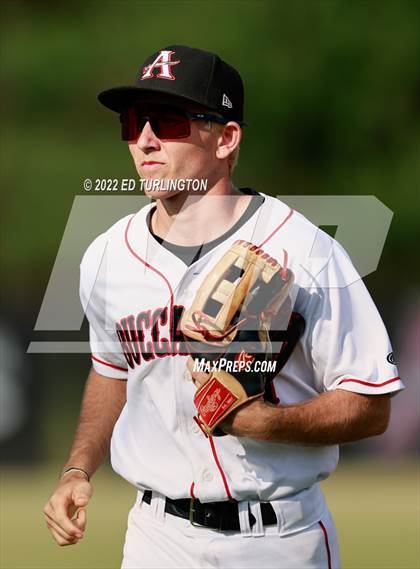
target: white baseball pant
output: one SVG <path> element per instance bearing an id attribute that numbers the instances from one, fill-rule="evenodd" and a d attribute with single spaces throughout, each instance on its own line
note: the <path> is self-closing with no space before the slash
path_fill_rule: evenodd
<path id="1" fill-rule="evenodd" d="M 220 532 L 216 530 L 194 526 L 187 520 L 164 512 L 164 497 L 149 504 L 141 502 L 141 494 L 129 514 L 122 569 L 300 569 L 340 569 L 339 552 L 335 525 L 326 506 L 322 517 L 308 528 L 285 535 L 279 535 L 278 529 L 275 525 L 264 526 L 263 535 L 245 537 L 241 532 L 231 531 Z"/>

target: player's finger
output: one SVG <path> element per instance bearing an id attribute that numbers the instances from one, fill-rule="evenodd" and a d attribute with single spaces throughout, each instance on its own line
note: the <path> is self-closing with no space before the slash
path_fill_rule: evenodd
<path id="1" fill-rule="evenodd" d="M 73 489 L 72 494 L 72 500 L 75 506 L 79 508 L 85 507 L 88 503 L 92 495 L 93 491 L 92 486 L 87 482 L 83 482 Z"/>
<path id="2" fill-rule="evenodd" d="M 49 514 L 44 511 L 44 517 L 45 521 L 49 527 L 53 527 L 62 537 L 69 539 L 73 539 L 74 535 L 66 531 L 58 525 L 53 516 Z"/>
<path id="3" fill-rule="evenodd" d="M 48 528 L 52 531 L 54 530 L 56 534 L 60 535 L 63 539 L 71 541 L 75 539 L 75 536 L 65 531 L 50 517 L 46 515 L 44 515 L 46 524 L 47 524 Z"/>
<path id="4" fill-rule="evenodd" d="M 73 521 L 80 531 L 84 532 L 84 531 L 86 527 L 87 520 L 87 516 L 86 509 L 84 508 L 80 508 L 77 512 L 76 516 L 73 520 Z"/>
<path id="5" fill-rule="evenodd" d="M 79 529 L 70 519 L 66 509 L 62 503 L 59 504 L 54 507 L 54 514 L 53 518 L 58 525 L 66 532 L 73 536 L 78 537 L 81 533 Z M 71 505 L 69 505 L 68 508 L 71 509 Z"/>
<path id="6" fill-rule="evenodd" d="M 49 517 L 52 517 L 54 513 L 54 511 L 51 505 L 50 501 L 48 501 L 45 505 L 43 509 L 44 516 L 45 515 Z"/>
<path id="7" fill-rule="evenodd" d="M 72 545 L 78 542 L 77 538 L 73 538 L 69 539 L 63 537 L 53 528 L 49 526 L 48 526 L 51 533 L 54 539 L 58 545 L 63 546 Z"/>
<path id="8" fill-rule="evenodd" d="M 203 384 L 207 382 L 210 376 L 210 374 L 209 373 L 194 371 L 194 361 L 190 356 L 187 361 L 187 368 L 190 373 L 191 373 L 192 379 L 197 388 L 201 387 Z"/>
<path id="9" fill-rule="evenodd" d="M 193 372 L 191 373 L 193 381 L 197 388 L 199 388 L 203 385 L 209 380 L 210 374 L 202 372 Z"/>
<path id="10" fill-rule="evenodd" d="M 190 373 L 192 373 L 193 372 L 194 362 L 193 358 L 190 356 L 187 361 L 187 368 Z"/>

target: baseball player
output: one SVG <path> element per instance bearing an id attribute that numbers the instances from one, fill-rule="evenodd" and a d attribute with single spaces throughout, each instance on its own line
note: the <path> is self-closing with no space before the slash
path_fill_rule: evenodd
<path id="1" fill-rule="evenodd" d="M 404 388 L 392 359 L 388 335 L 372 300 L 343 248 L 298 213 L 277 199 L 251 189 L 236 189 L 230 177 L 238 155 L 243 127 L 243 86 L 239 73 L 213 53 L 176 44 L 154 53 L 142 64 L 134 85 L 106 90 L 99 94 L 100 103 L 120 115 L 123 134 L 151 204 L 117 222 L 88 247 L 81 264 L 80 294 L 90 325 L 92 366 L 84 394 L 80 420 L 70 454 L 57 486 L 44 509 L 45 520 L 57 544 L 70 545 L 83 538 L 86 527 L 86 508 L 93 491 L 90 479 L 110 449 L 113 469 L 138 490 L 136 502 L 129 513 L 122 568 L 213 568 L 337 568 L 340 564 L 336 531 L 319 485 L 337 466 L 339 444 L 381 434 L 388 427 L 391 395 Z M 258 310 L 267 345 L 272 329 L 263 328 L 284 309 L 287 314 L 280 349 L 271 348 L 276 355 L 276 371 L 250 395 L 248 370 L 237 374 L 234 367 L 262 361 L 243 349 L 222 372 L 196 366 L 198 360 L 186 338 L 193 331 L 207 344 L 225 349 L 250 317 L 250 309 L 271 283 L 277 290 L 275 298 Z M 211 307 L 242 287 L 249 265 L 259 268 L 245 319 L 234 314 L 228 327 L 215 327 Z M 233 276 L 224 280 L 215 298 L 205 297 L 207 311 L 193 308 L 222 269 Z M 239 406 L 228 407 L 235 396 L 231 378 L 239 379 L 246 392 Z M 186 190 L 188 180 L 206 182 L 201 192 Z M 217 402 L 221 392 L 227 392 L 222 408 Z M 205 362 L 219 361 L 213 355 Z"/>

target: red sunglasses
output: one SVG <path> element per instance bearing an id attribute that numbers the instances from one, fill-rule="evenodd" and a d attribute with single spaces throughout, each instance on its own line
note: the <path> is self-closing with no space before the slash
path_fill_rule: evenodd
<path id="1" fill-rule="evenodd" d="M 160 106 L 162 107 L 155 106 L 148 108 L 130 107 L 120 114 L 120 120 L 122 128 L 122 140 L 126 141 L 135 140 L 138 138 L 148 121 L 154 133 L 158 138 L 163 140 L 187 138 L 191 133 L 191 121 L 196 120 L 202 120 L 222 124 L 226 124 L 228 120 L 212 114 L 200 113 L 192 113 L 176 107 Z"/>

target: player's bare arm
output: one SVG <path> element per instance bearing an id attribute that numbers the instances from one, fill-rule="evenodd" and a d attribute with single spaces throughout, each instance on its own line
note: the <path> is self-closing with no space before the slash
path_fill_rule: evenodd
<path id="1" fill-rule="evenodd" d="M 104 460 L 108 452 L 111 435 L 115 424 L 126 401 L 126 386 L 125 381 L 120 381 L 103 376 L 92 369 L 88 378 L 85 389 L 78 426 L 67 462 L 63 469 L 63 473 L 56 488 L 44 507 L 44 516 L 48 527 L 58 545 L 62 546 L 74 544 L 83 537 L 86 526 L 86 508 L 93 492 L 93 488 L 90 482 L 90 478 Z"/>
<path id="2" fill-rule="evenodd" d="M 245 436 L 256 439 L 282 443 L 310 445 L 330 445 L 350 442 L 382 434 L 388 426 L 391 405 L 389 395 L 365 395 L 338 389 L 301 403 L 285 406 L 275 406 L 266 402 L 261 398 L 249 402 L 227 417 L 222 423 L 223 431 L 235 436 Z M 187 365 L 198 388 L 208 380 L 208 374 L 193 371 L 193 360 L 190 358 Z"/>
<path id="3" fill-rule="evenodd" d="M 223 430 L 235 436 L 248 436 L 252 438 L 282 443 L 310 445 L 330 445 L 346 443 L 382 434 L 387 429 L 390 413 L 390 395 L 365 395 L 338 389 L 334 391 L 323 394 L 313 399 L 294 405 L 277 407 L 258 400 L 239 410 L 223 423 Z"/>

